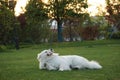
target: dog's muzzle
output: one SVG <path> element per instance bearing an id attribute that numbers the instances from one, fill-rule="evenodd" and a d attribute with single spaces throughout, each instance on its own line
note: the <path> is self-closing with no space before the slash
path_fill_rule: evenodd
<path id="1" fill-rule="evenodd" d="M 50 52 L 50 53 L 46 55 L 49 56 L 50 56 L 54 53 Z"/>

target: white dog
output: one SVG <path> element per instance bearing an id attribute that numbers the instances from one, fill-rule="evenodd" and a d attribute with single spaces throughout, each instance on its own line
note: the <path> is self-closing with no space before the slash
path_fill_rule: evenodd
<path id="1" fill-rule="evenodd" d="M 58 55 L 60 54 L 54 53 L 53 49 L 47 49 L 49 50 L 44 50 L 40 53 L 38 54 L 37 58 L 40 63 L 39 64 L 39 68 L 41 69 L 56 70 L 62 71 L 66 70 L 70 70 L 75 68 L 80 69 L 86 68 L 91 69 L 101 69 L 102 67 L 98 62 L 94 61 L 89 61 L 85 58 L 80 56 L 74 55 L 60 56 Z"/>

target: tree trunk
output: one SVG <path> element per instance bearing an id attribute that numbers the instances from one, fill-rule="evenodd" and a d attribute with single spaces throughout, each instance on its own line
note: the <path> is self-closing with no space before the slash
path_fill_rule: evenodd
<path id="1" fill-rule="evenodd" d="M 61 42 L 63 41 L 62 34 L 62 20 L 58 19 L 57 22 L 58 20 L 58 41 Z"/>
<path id="2" fill-rule="evenodd" d="M 56 10 L 57 11 L 55 11 L 58 24 L 57 26 L 58 34 L 58 41 L 61 42 L 63 41 L 62 36 L 62 20 L 60 14 L 60 10 L 59 12 L 60 8 L 59 10 L 60 7 L 58 6 L 61 6 L 58 1 L 59 0 L 55 0 L 56 6 L 55 4 Z"/>

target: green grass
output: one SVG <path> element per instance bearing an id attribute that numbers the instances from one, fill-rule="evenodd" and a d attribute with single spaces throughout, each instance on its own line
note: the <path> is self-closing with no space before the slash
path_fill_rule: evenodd
<path id="1" fill-rule="evenodd" d="M 0 52 L 0 80 L 120 80 L 120 40 L 104 40 L 102 41 L 92 41 L 74 42 L 55 43 L 54 43 L 51 45 L 47 44 L 31 45 L 22 45 L 20 50 L 9 49 L 9 50 L 2 52 Z M 37 55 L 41 50 L 50 48 L 50 47 L 54 48 L 54 50 L 62 55 L 71 55 L 73 54 L 83 56 L 90 60 L 97 60 L 103 67 L 103 69 L 99 70 L 87 70 L 89 69 L 83 70 L 76 70 L 60 72 L 61 71 L 55 71 L 39 70 L 38 66 L 38 62 L 36 58 Z"/>

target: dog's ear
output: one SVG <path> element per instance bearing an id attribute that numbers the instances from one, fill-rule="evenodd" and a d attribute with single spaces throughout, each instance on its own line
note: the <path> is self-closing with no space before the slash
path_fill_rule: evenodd
<path id="1" fill-rule="evenodd" d="M 54 49 L 50 48 L 52 49 L 48 49 L 52 52 L 54 52 Z"/>

